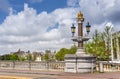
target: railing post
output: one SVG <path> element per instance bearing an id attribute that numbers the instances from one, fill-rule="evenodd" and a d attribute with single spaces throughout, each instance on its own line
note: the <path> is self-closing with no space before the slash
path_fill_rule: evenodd
<path id="1" fill-rule="evenodd" d="M 95 72 L 94 71 L 93 60 L 92 58 L 91 69 L 91 73 Z"/>
<path id="2" fill-rule="evenodd" d="M 31 61 L 29 61 L 29 70 L 31 70 Z"/>
<path id="3" fill-rule="evenodd" d="M 76 55 L 76 63 L 75 61 L 76 65 L 76 73 L 78 73 L 78 66 L 77 68 L 78 62 L 77 63 L 78 60 Z"/>
<path id="4" fill-rule="evenodd" d="M 102 73 L 104 72 L 103 63 L 101 62 L 99 62 L 99 72 Z"/>
<path id="5" fill-rule="evenodd" d="M 48 61 L 44 62 L 46 63 L 46 70 L 49 71 L 49 62 Z"/>
<path id="6" fill-rule="evenodd" d="M 15 61 L 13 59 L 13 69 L 15 69 Z"/>

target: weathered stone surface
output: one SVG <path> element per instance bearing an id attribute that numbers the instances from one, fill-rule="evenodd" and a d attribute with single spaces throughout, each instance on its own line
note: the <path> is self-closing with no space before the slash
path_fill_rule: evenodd
<path id="1" fill-rule="evenodd" d="M 85 53 L 83 49 L 78 49 L 76 53 L 77 54 L 67 54 L 65 57 L 66 64 L 65 65 L 65 72 L 81 73 L 92 72 L 93 72 L 94 69 L 96 64 L 95 61 L 96 63 L 96 57 L 93 56 Z"/>

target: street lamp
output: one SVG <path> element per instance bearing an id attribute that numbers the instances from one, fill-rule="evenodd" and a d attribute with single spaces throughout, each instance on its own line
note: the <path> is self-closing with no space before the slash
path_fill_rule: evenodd
<path id="1" fill-rule="evenodd" d="M 86 29 L 87 34 L 89 34 L 91 26 L 89 23 L 90 22 L 87 22 Z"/>
<path id="2" fill-rule="evenodd" d="M 90 38 L 86 36 L 83 36 L 83 26 L 84 18 L 82 12 L 79 12 L 77 16 L 78 30 L 78 36 L 76 36 L 78 37 L 74 36 L 75 32 L 75 28 L 76 28 L 73 23 L 71 28 L 72 36 L 72 40 L 76 42 L 78 42 L 78 48 L 81 48 L 79 49 L 83 48 L 83 43 L 84 41 L 88 41 Z M 88 21 L 86 27 L 87 36 L 89 34 L 91 26 Z"/>
<path id="3" fill-rule="evenodd" d="M 76 28 L 73 23 L 71 28 L 72 36 L 73 37 L 74 37 L 75 29 Z"/>
<path id="4" fill-rule="evenodd" d="M 69 61 L 65 63 L 66 67 L 65 65 L 65 72 L 73 72 L 78 73 L 91 72 L 89 71 L 93 72 L 93 68 L 94 70 L 96 63 L 95 65 L 95 61 L 96 57 L 92 56 L 93 55 L 87 54 L 84 50 L 83 45 L 84 41 L 88 41 L 90 38 L 89 39 L 88 35 L 83 35 L 83 26 L 84 18 L 82 12 L 79 12 L 77 15 L 77 22 L 78 30 L 77 28 L 78 32 L 78 35 L 77 36 L 73 35 L 75 34 L 75 28 L 76 28 L 73 23 L 71 29 L 72 36 L 72 40 L 78 43 L 78 47 L 76 53 L 77 54 L 67 54 L 65 57 L 65 61 Z M 86 30 L 87 34 L 89 34 L 91 25 L 90 26 L 89 21 L 86 26 Z M 76 62 L 73 62 L 74 61 Z"/>
<path id="5" fill-rule="evenodd" d="M 90 22 L 87 22 L 86 29 L 87 34 L 89 34 L 91 26 L 89 23 Z M 73 38 L 74 36 L 76 27 L 75 27 L 73 23 L 71 28 L 72 36 Z"/>

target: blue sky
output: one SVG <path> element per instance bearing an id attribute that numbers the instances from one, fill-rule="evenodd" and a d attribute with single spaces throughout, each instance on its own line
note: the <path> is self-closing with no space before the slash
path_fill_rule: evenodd
<path id="1" fill-rule="evenodd" d="M 14 9 L 16 13 L 22 11 L 24 9 L 24 5 L 26 2 L 29 6 L 30 7 L 31 7 L 37 10 L 37 13 L 39 13 L 43 11 L 47 11 L 49 13 L 58 8 L 63 8 L 67 7 L 67 0 L 59 0 L 61 1 L 55 0 L 50 1 L 52 0 L 2 0 L 0 1 L 1 5 L 3 2 L 6 6 L 6 8 L 0 9 L 0 19 L 1 17 L 0 22 L 1 24 L 6 17 L 6 15 L 7 17 L 9 13 L 7 13 L 9 12 L 4 9 L 9 9 L 10 7 Z"/>
<path id="2" fill-rule="evenodd" d="M 61 0 L 60 2 L 56 0 L 51 0 L 53 1 L 49 0 L 9 0 L 9 2 L 12 6 L 12 7 L 16 9 L 14 10 L 19 10 L 17 11 L 22 10 L 23 10 L 24 3 L 26 3 L 31 7 L 32 7 L 38 11 L 39 12 L 45 11 L 50 12 L 56 9 L 57 8 L 62 8 L 66 7 L 67 3 L 66 2 L 68 1 L 64 0 Z"/>
<path id="3" fill-rule="evenodd" d="M 88 20 L 89 21 L 91 26 L 92 25 L 90 35 L 92 35 L 92 34 L 96 29 L 100 31 L 104 31 L 105 26 L 113 26 L 115 30 L 111 32 L 115 32 L 120 30 L 120 11 L 118 8 L 120 5 L 120 0 L 0 0 L 1 5 L 0 6 L 0 54 L 4 54 L 16 51 L 19 49 L 26 51 L 30 50 L 31 52 L 36 51 L 43 51 L 47 49 L 50 49 L 54 51 L 64 47 L 66 48 L 70 48 L 73 44 L 72 40 L 71 39 L 71 30 L 70 28 L 73 23 L 75 23 L 76 29 L 77 29 L 77 23 L 75 19 L 72 19 L 77 17 L 77 13 L 81 10 L 83 14 L 85 19 L 84 24 L 83 31 L 84 29 L 84 34 L 86 34 L 85 26 Z M 75 35 L 77 36 L 77 30 L 76 31 Z"/>

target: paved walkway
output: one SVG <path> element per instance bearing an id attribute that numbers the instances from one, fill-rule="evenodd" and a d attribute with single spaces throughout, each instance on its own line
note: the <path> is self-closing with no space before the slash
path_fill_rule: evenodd
<path id="1" fill-rule="evenodd" d="M 57 72 L 43 71 L 35 71 L 31 70 L 33 71 L 25 70 L 14 70 L 6 69 L 8 70 L 2 69 L 0 69 L 0 79 L 120 79 L 120 72 L 116 72 L 104 73 L 93 73 L 79 74 L 69 73 L 61 72 Z"/>

